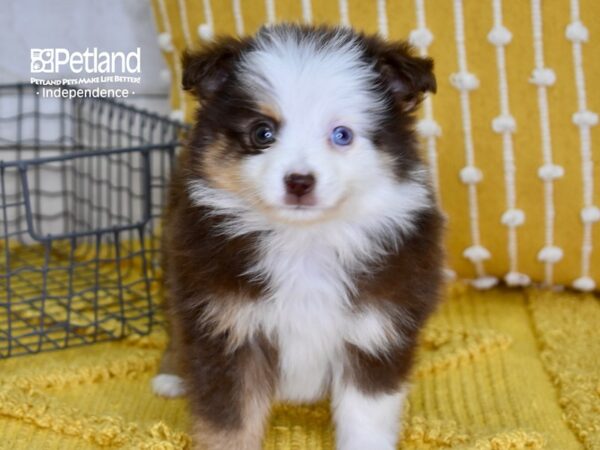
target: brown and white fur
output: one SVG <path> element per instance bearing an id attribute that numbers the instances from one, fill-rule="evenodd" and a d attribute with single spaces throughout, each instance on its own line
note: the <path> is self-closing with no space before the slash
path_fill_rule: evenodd
<path id="1" fill-rule="evenodd" d="M 414 110 L 426 91 L 436 91 L 432 60 L 416 57 L 406 43 L 390 42 L 343 28 L 278 25 L 261 29 L 255 36 L 243 39 L 223 38 L 183 58 L 183 86 L 197 96 L 201 104 L 191 136 L 173 176 L 164 226 L 164 255 L 171 342 L 153 384 L 156 393 L 172 397 L 187 392 L 193 416 L 193 434 L 196 447 L 211 450 L 259 450 L 266 419 L 273 401 L 311 402 L 330 395 L 335 422 L 338 450 L 391 450 L 397 447 L 409 372 L 419 330 L 437 302 L 441 281 L 441 219 L 417 145 L 414 130 Z M 352 132 L 351 142 L 340 146 L 331 133 L 341 125 Z"/>

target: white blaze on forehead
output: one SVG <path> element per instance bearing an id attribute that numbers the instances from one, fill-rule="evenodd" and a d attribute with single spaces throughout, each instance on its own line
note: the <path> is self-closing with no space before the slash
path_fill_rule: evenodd
<path id="1" fill-rule="evenodd" d="M 297 32 L 282 28 L 272 29 L 257 36 L 256 49 L 246 54 L 241 67 L 242 80 L 257 99 L 275 108 L 285 121 L 298 125 L 303 124 L 321 130 L 332 121 L 339 120 L 351 125 L 357 130 L 366 130 L 372 125 L 375 113 L 382 108 L 382 100 L 372 88 L 376 85 L 378 76 L 373 67 L 364 57 L 363 45 L 358 37 L 350 35 L 347 30 L 341 30 L 325 39 L 318 33 L 299 36 Z"/>

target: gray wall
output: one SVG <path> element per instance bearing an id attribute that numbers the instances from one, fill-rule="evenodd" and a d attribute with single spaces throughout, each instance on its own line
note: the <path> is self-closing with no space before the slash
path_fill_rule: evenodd
<path id="1" fill-rule="evenodd" d="M 136 95 L 128 101 L 161 112 L 168 113 L 168 82 L 161 73 L 167 68 L 157 44 L 155 25 L 149 0 L 0 0 L 0 83 L 7 83 L 30 80 L 30 48 L 65 48 L 72 51 L 83 51 L 88 47 L 97 47 L 101 50 L 112 51 L 130 51 L 140 46 L 142 57 L 141 85 L 135 88 Z"/>

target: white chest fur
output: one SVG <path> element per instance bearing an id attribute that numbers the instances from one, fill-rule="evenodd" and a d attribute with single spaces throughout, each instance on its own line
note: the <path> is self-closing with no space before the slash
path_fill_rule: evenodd
<path id="1" fill-rule="evenodd" d="M 246 307 L 252 310 L 243 315 L 247 321 L 243 326 L 249 335 L 260 330 L 276 343 L 279 351 L 279 396 L 283 399 L 294 401 L 313 401 L 326 392 L 332 379 L 340 376 L 344 361 L 345 343 L 352 343 L 369 352 L 378 353 L 395 337 L 391 329 L 391 320 L 380 309 L 351 307 L 348 294 L 355 288 L 352 279 L 352 272 L 362 261 L 343 261 L 340 257 L 340 249 L 322 235 L 313 232 L 299 235 L 270 237 L 264 244 L 260 261 L 252 271 L 256 275 L 264 277 L 270 287 L 269 297 Z"/>

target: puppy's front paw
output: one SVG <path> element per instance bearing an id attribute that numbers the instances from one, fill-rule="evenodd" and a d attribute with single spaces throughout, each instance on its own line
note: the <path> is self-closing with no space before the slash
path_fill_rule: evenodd
<path id="1" fill-rule="evenodd" d="M 368 394 L 352 386 L 348 386 L 334 392 L 334 413 L 336 425 L 336 434 L 337 450 L 396 450 L 401 428 L 401 414 L 407 391 L 406 386 L 394 393 L 386 393 Z"/>
<path id="2" fill-rule="evenodd" d="M 171 398 L 179 397 L 185 395 L 185 390 L 182 379 L 179 376 L 171 374 L 157 374 L 152 380 L 152 388 L 155 394 L 161 396 Z"/>

